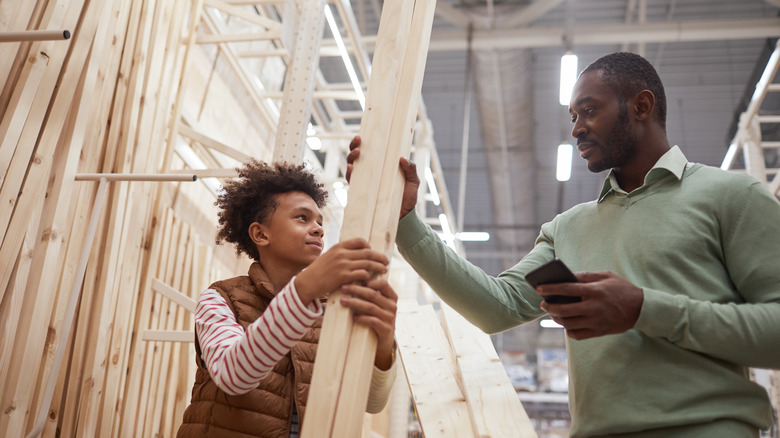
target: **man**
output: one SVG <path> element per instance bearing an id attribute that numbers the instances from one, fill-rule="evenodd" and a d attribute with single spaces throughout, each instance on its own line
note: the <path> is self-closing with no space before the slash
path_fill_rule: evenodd
<path id="1" fill-rule="evenodd" d="M 418 181 L 413 164 L 403 159 L 400 166 L 407 179 L 397 238 L 400 252 L 443 300 L 487 333 L 498 332 L 535 319 L 546 313 L 566 328 L 570 379 L 571 437 L 701 437 L 714 438 L 755 437 L 772 424 L 772 410 L 765 389 L 749 380 L 748 367 L 780 368 L 780 270 L 775 259 L 780 252 L 780 204 L 760 183 L 746 176 L 688 162 L 678 147 L 670 147 L 665 132 L 666 106 L 663 86 L 654 68 L 642 57 L 628 53 L 614 53 L 598 59 L 581 73 L 573 91 L 570 110 L 579 153 L 593 172 L 612 169 L 597 200 L 576 206 L 543 225 L 534 247 L 518 264 L 494 278 L 452 252 L 414 212 Z M 533 289 L 524 279 L 526 273 L 555 258 L 561 259 L 577 273 L 578 283 L 550 284 Z M 548 304 L 541 299 L 549 294 L 581 297 L 580 303 Z M 359 157 L 359 137 L 351 143 L 350 163 Z"/>

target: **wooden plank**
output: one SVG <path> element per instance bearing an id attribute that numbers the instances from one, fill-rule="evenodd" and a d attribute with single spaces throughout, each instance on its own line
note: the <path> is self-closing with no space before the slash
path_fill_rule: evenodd
<path id="1" fill-rule="evenodd" d="M 170 382 L 172 344 L 165 342 L 158 348 L 159 354 L 153 370 L 153 382 L 156 382 L 151 393 L 147 405 L 150 409 L 146 416 L 152 421 L 148 421 L 151 433 L 143 436 L 164 436 L 163 416 L 166 410 L 167 394 L 165 390 Z M 186 266 L 189 255 L 186 249 L 188 245 L 189 225 L 179 220 L 179 233 L 174 238 L 172 243 L 173 255 L 173 263 L 169 264 L 170 280 L 177 288 L 181 288 L 183 276 L 182 267 Z M 167 299 L 160 301 L 161 308 L 160 329 L 171 331 L 175 329 L 176 315 L 179 306 Z"/>
<path id="2" fill-rule="evenodd" d="M 105 7 L 112 9 L 110 17 L 102 19 L 100 25 L 109 29 L 98 29 L 97 35 L 102 35 L 105 55 L 100 56 L 99 72 L 94 80 L 94 88 L 101 90 L 98 100 L 89 103 L 95 108 L 87 137 L 83 144 L 79 169 L 97 170 L 103 157 L 106 129 L 110 115 L 125 32 L 127 28 L 127 19 L 130 8 L 125 6 L 130 0 L 113 1 Z M 69 373 L 61 372 L 42 436 L 51 436 L 58 432 L 69 437 L 67 430 L 73 430 L 76 405 L 80 399 L 80 383 L 78 379 L 83 373 L 85 354 L 88 334 L 93 339 L 92 331 L 82 329 L 75 332 L 66 348 L 71 352 L 69 359 Z M 80 191 L 78 198 L 73 201 L 76 208 L 67 247 L 61 276 L 59 297 L 73 283 L 76 273 L 76 262 L 78 253 L 92 208 L 96 184 L 77 184 Z M 94 244 L 95 250 L 90 259 L 82 290 L 81 305 L 88 309 L 95 290 L 106 290 L 98 285 L 95 274 L 101 271 L 101 266 L 104 261 L 99 249 L 104 248 L 103 231 L 96 236 Z M 93 327 L 97 324 L 91 324 L 86 321 L 77 321 L 77 327 Z M 106 343 L 106 338 L 97 338 Z M 95 312 L 85 311 L 87 315 Z M 104 230 L 104 224 L 98 228 Z"/>
<path id="3" fill-rule="evenodd" d="M 260 15 L 256 12 L 236 6 L 233 6 L 225 2 L 218 0 L 205 0 L 204 3 L 207 6 L 216 8 L 226 13 L 250 23 L 263 27 L 268 30 L 271 30 L 281 32 L 283 26 L 279 22 Z"/>
<path id="4" fill-rule="evenodd" d="M 10 43 L 0 44 L 0 59 L 4 60 L 0 65 L 0 114 L 6 114 L 7 107 L 10 96 L 14 89 L 23 64 L 28 56 L 31 44 L 30 42 L 16 44 Z M 26 23 L 26 29 L 37 28 L 45 5 L 45 1 L 32 1 L 18 2 L 0 2 L 0 29 L 10 29 L 17 26 L 21 23 Z"/>
<path id="5" fill-rule="evenodd" d="M 121 418 L 121 413 L 130 337 L 132 333 L 132 315 L 136 307 L 137 286 L 134 266 L 141 263 L 138 244 L 129 239 L 127 227 L 131 227 L 127 213 L 129 184 L 124 183 L 113 183 L 111 204 L 108 209 L 113 215 L 107 217 L 99 259 L 94 262 L 98 266 L 95 283 L 98 290 L 113 290 L 117 296 L 111 333 L 105 381 L 115 383 L 103 385 L 103 399 L 99 401 L 100 422 L 95 436 L 111 436 L 113 425 Z M 134 134 L 133 128 L 136 115 L 134 98 L 142 80 L 138 70 L 147 64 L 140 45 L 144 42 L 141 37 L 146 21 L 141 21 L 144 2 L 131 2 L 121 9 L 126 12 L 121 21 L 126 30 L 115 37 L 122 51 L 117 74 L 117 80 L 104 149 L 103 170 L 111 172 L 130 171 L 128 152 Z"/>
<path id="6" fill-rule="evenodd" d="M 240 81 L 242 85 L 247 91 L 250 98 L 253 102 L 258 110 L 264 121 L 269 126 L 276 126 L 278 122 L 277 118 L 272 114 L 268 107 L 268 103 L 260 96 L 253 82 L 253 79 L 248 76 L 246 71 L 241 66 L 238 57 L 232 47 L 232 46 L 226 43 L 219 43 L 220 52 Z M 203 22 L 205 26 L 212 34 L 216 34 L 218 31 L 213 19 L 207 14 L 203 14 Z"/>
<path id="7" fill-rule="evenodd" d="M 129 217 L 115 231 L 117 239 L 122 239 L 125 246 L 124 252 L 114 263 L 121 271 L 122 278 L 116 275 L 114 287 L 120 288 L 120 294 L 134 296 L 132 311 L 118 315 L 119 322 L 127 326 L 123 341 L 126 354 L 120 363 L 120 370 L 129 369 L 127 376 L 123 371 L 117 376 L 122 382 L 120 397 L 123 403 L 121 417 L 117 417 L 116 432 L 120 437 L 133 437 L 141 435 L 135 432 L 136 428 L 143 420 L 138 414 L 141 382 L 143 381 L 146 346 L 135 342 L 140 327 L 148 327 L 150 303 L 144 279 L 139 279 L 140 271 L 127 266 L 126 260 L 146 260 L 153 265 L 159 256 L 154 251 L 146 253 L 136 246 L 144 239 L 138 232 L 138 228 L 147 226 L 141 219 L 147 212 L 146 195 L 143 187 L 133 184 L 127 186 L 119 194 L 122 198 L 118 205 L 117 216 L 126 211 L 140 210 L 137 217 Z M 148 144 L 150 140 L 145 125 L 149 117 L 144 109 L 147 100 L 145 79 L 147 70 L 152 69 L 154 46 L 151 42 L 154 25 L 155 0 L 141 4 L 139 22 L 135 36 L 134 51 L 129 61 L 135 60 L 129 74 L 127 106 L 124 112 L 123 128 L 118 142 L 124 153 L 117 160 L 126 172 L 146 168 L 143 163 L 146 150 L 134 146 Z"/>
<path id="8" fill-rule="evenodd" d="M 181 380 L 187 381 L 187 375 L 179 375 L 181 361 L 191 363 L 190 357 L 185 353 L 189 350 L 179 345 L 167 345 L 170 350 L 171 360 L 163 363 L 167 372 L 165 397 L 163 408 L 159 411 L 163 412 L 160 429 L 161 435 L 175 436 L 183 417 L 175 417 L 176 404 L 179 399 L 177 395 L 177 389 Z M 195 234 L 191 226 L 188 226 L 184 252 L 184 262 L 179 264 L 178 277 L 178 286 L 183 290 L 190 290 L 192 286 L 192 276 L 193 262 L 195 258 Z M 186 316 L 193 313 L 172 302 L 169 308 L 174 315 L 173 330 L 184 331 Z M 192 332 L 190 343 L 194 342 L 194 329 L 187 332 Z"/>
<path id="9" fill-rule="evenodd" d="M 238 150 L 197 131 L 189 126 L 182 124 L 179 127 L 178 131 L 181 135 L 197 142 L 208 148 L 219 152 L 240 162 L 247 162 L 250 160 L 250 156 Z"/>
<path id="10" fill-rule="evenodd" d="M 0 336 L 0 348 L 5 354 L 0 355 L 0 394 L 5 394 L 5 388 L 13 355 L 7 352 L 13 352 L 17 338 L 16 334 L 24 300 L 25 281 L 16 281 L 17 277 L 26 279 L 30 269 L 37 228 L 37 222 L 30 226 L 26 231 L 21 251 L 19 255 L 8 287 L 8 291 L 0 301 L 0 321 L 2 321 L 2 336 Z M 42 204 L 37 209 L 36 214 L 40 215 Z"/>
<path id="11" fill-rule="evenodd" d="M 24 188 L 24 196 L 20 197 L 9 231 L 9 236 L 18 234 L 18 230 L 27 226 L 29 212 L 32 205 L 45 199 L 41 179 L 51 184 L 41 220 L 42 230 L 41 242 L 36 247 L 31 272 L 55 272 L 64 239 L 68 208 L 63 206 L 70 202 L 72 187 L 72 176 L 78 162 L 79 150 L 74 151 L 72 145 L 82 145 L 85 119 L 78 120 L 70 133 L 63 136 L 62 128 L 71 104 L 73 94 L 80 79 L 102 9 L 95 7 L 87 10 L 83 17 L 79 33 L 73 42 L 71 53 L 59 87 L 51 106 L 44 129 L 34 136 L 40 140 L 36 152 L 36 160 L 40 160 L 41 166 L 34 166 L 29 170 Z M 41 354 L 47 338 L 47 324 L 28 324 L 25 335 L 25 349 L 19 356 L 17 376 L 14 380 L 14 389 L 8 388 L 7 393 L 21 409 L 0 420 L 0 429 L 6 428 L 10 435 L 20 434 L 27 420 L 40 366 Z M 58 276 L 54 275 L 29 276 L 26 287 L 26 295 L 31 297 L 29 310 L 32 315 L 51 315 Z M 55 150 L 68 159 L 58 161 L 56 170 L 50 180 L 48 167 L 52 161 Z M 3 243 L 13 243 L 19 237 L 9 237 Z M 22 141 L 26 135 L 33 126 L 26 126 Z M 71 12 L 77 14 L 78 10 L 79 2 Z"/>
<path id="12" fill-rule="evenodd" d="M 21 208 L 17 205 L 20 201 L 20 192 L 28 174 L 31 178 L 40 177 L 41 172 L 48 172 L 51 146 L 47 154 L 45 150 L 33 158 L 33 153 L 43 121 L 52 97 L 68 47 L 55 46 L 56 42 L 46 41 L 33 44 L 31 50 L 35 55 L 28 57 L 8 106 L 8 110 L 0 123 L 0 203 L 6 207 L 0 210 L 0 231 L 2 238 L 2 248 L 0 248 L 0 292 L 6 288 L 14 255 L 18 254 L 21 237 L 18 230 L 8 233 L 12 216 L 18 210 L 18 222 L 24 216 L 29 214 L 29 201 Z M 47 8 L 41 25 L 53 25 L 75 22 L 81 7 L 76 1 L 60 0 Z M 30 197 L 42 190 L 47 179 L 44 175 L 41 180 L 35 180 L 25 188 L 25 196 Z M 27 227 L 27 220 L 16 226 Z M 63 93 L 72 92 L 73 88 L 64 91 L 60 88 Z M 7 243 L 4 236 L 11 236 Z"/>
<path id="13" fill-rule="evenodd" d="M 178 290 L 171 287 L 156 278 L 153 278 L 151 288 L 155 291 L 159 293 L 178 305 L 184 308 L 190 312 L 195 312 L 196 300 L 183 293 Z"/>
<path id="14" fill-rule="evenodd" d="M 502 437 L 509 436 L 523 438 L 527 437 L 535 438 L 537 435 L 508 377 L 488 335 L 472 325 L 446 304 L 442 303 L 442 322 L 455 354 L 460 376 L 461 388 L 468 402 L 474 428 L 474 436 L 483 437 Z"/>
<path id="15" fill-rule="evenodd" d="M 227 34 L 199 35 L 196 39 L 196 44 L 212 44 L 238 42 L 261 41 L 278 40 L 282 34 L 277 31 L 266 31 L 264 32 L 255 32 L 245 33 Z"/>
<path id="16" fill-rule="evenodd" d="M 458 377 L 454 353 L 433 308 L 429 305 L 421 306 L 412 300 L 399 301 L 396 322 L 396 337 L 399 353 L 425 438 L 473 437 L 474 428 L 466 399 L 457 381 Z"/>
<path id="17" fill-rule="evenodd" d="M 395 213 L 400 207 L 404 184 L 404 180 L 397 166 L 400 156 L 408 156 L 412 139 L 414 121 L 418 112 L 418 105 L 435 7 L 435 0 L 415 2 L 408 38 L 402 60 L 402 67 L 395 95 L 395 105 L 386 152 L 377 202 L 377 206 L 388 206 L 387 210 L 382 211 L 378 208 L 373 219 L 370 243 L 373 248 L 382 250 L 390 257 L 394 247 L 398 218 Z M 345 370 L 345 375 L 352 376 L 360 370 L 370 371 L 375 345 L 368 337 L 374 335 L 367 329 L 360 327 L 350 334 L 350 348 L 347 355 Z M 337 411 L 334 436 L 346 436 L 352 431 L 342 427 L 353 423 Z M 349 379 L 344 381 L 342 390 L 346 395 L 360 390 L 358 379 Z M 358 399 L 352 398 L 348 409 L 342 412 L 352 412 L 355 416 L 361 409 Z M 391 145 L 398 145 L 396 151 Z"/>
<path id="18" fill-rule="evenodd" d="M 350 198 L 345 210 L 340 239 L 344 240 L 355 237 L 363 237 L 377 250 L 392 248 L 393 242 L 391 238 L 395 224 L 388 228 L 374 227 L 372 221 L 385 216 L 397 224 L 397 212 L 400 207 L 400 193 L 394 196 L 399 202 L 377 203 L 382 193 L 392 192 L 396 181 L 401 178 L 398 163 L 403 148 L 409 145 L 388 144 L 392 123 L 386 122 L 409 109 L 387 104 L 396 100 L 402 68 L 396 60 L 404 59 L 412 20 L 413 3 L 400 1 L 387 1 L 384 6 L 380 22 L 372 75 L 369 83 L 365 115 L 361 123 L 360 133 L 363 140 L 363 153 L 354 168 Z M 303 438 L 318 436 L 354 436 L 358 434 L 368 394 L 368 387 L 376 342 L 375 335 L 367 328 L 354 325 L 349 311 L 338 303 L 341 294 L 335 291 L 329 298 L 316 360 L 303 431 Z M 377 169 L 382 169 L 380 178 L 376 178 Z M 406 65 L 402 67 L 413 69 L 415 65 Z"/>

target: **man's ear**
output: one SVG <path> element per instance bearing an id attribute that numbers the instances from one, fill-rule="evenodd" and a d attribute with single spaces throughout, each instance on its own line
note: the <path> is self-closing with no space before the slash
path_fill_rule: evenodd
<path id="1" fill-rule="evenodd" d="M 653 117 L 655 104 L 655 98 L 653 94 L 650 90 L 643 90 L 636 95 L 633 101 L 635 114 L 638 121 L 645 121 Z"/>
<path id="2" fill-rule="evenodd" d="M 251 240 L 258 246 L 266 246 L 270 243 L 264 226 L 257 222 L 253 222 L 249 227 L 248 232 Z"/>

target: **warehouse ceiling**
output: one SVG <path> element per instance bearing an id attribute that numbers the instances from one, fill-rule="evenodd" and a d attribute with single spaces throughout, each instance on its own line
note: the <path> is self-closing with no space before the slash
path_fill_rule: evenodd
<path id="1" fill-rule="evenodd" d="M 491 232 L 490 242 L 465 243 L 467 258 L 493 275 L 510 266 L 530 249 L 541 225 L 560 211 L 593 199 L 605 175 L 592 175 L 575 156 L 571 181 L 559 184 L 554 175 L 557 144 L 570 139 L 570 123 L 567 108 L 558 103 L 559 62 L 568 47 L 579 56 L 579 70 L 600 56 L 618 50 L 630 50 L 644 55 L 654 64 L 666 86 L 669 103 L 668 134 L 671 144 L 679 144 L 690 160 L 720 166 L 734 133 L 736 119 L 750 96 L 775 42 L 765 36 L 780 34 L 777 5 L 763 0 L 603 0 L 473 1 L 451 2 L 439 0 L 423 86 L 423 97 L 456 220 L 462 220 L 461 230 Z M 375 9 L 356 0 L 352 3 L 357 17 L 374 13 Z M 365 17 L 361 24 L 367 41 L 375 32 L 376 21 Z M 466 173 L 460 165 L 464 147 L 468 149 Z M 471 25 L 471 58 L 467 57 L 469 26 Z M 467 86 L 467 70 L 473 73 L 473 88 Z M 464 143 L 464 121 L 468 123 L 468 141 Z M 471 105 L 469 117 L 464 119 L 464 108 Z M 692 29 L 688 35 L 674 29 Z M 460 180 L 466 178 L 465 190 Z"/>

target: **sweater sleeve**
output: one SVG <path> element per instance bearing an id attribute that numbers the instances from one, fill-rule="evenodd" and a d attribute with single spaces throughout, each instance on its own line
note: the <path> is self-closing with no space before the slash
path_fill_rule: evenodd
<path id="1" fill-rule="evenodd" d="M 525 273 L 553 258 L 552 245 L 548 242 L 538 240 L 533 250 L 515 266 L 503 272 L 497 277 L 490 276 L 478 267 L 467 261 L 441 241 L 434 231 L 428 226 L 413 212 L 403 217 L 399 223 L 396 241 L 400 253 L 441 298 L 473 324 L 488 333 L 495 333 L 532 320 L 544 314 L 539 307 L 541 299 L 535 291 L 524 279 Z"/>
<path id="2" fill-rule="evenodd" d="M 222 296 L 213 289 L 206 290 L 198 300 L 195 313 L 195 327 L 202 350 L 202 355 L 210 375 L 219 388 L 231 395 L 242 395 L 254 388 L 261 382 L 274 366 L 302 337 L 306 331 L 323 312 L 322 304 L 315 300 L 307 307 L 303 305 L 294 286 L 294 282 L 290 281 L 271 302 L 265 312 L 244 331 Z"/>
<path id="3" fill-rule="evenodd" d="M 643 305 L 635 328 L 650 336 L 663 338 L 681 347 L 745 366 L 768 368 L 780 368 L 780 270 L 777 265 L 780 252 L 780 203 L 756 181 L 739 199 L 742 207 L 722 216 L 722 236 L 724 260 L 734 287 L 744 302 L 718 303 L 691 299 L 683 294 L 677 294 L 645 288 Z"/>

